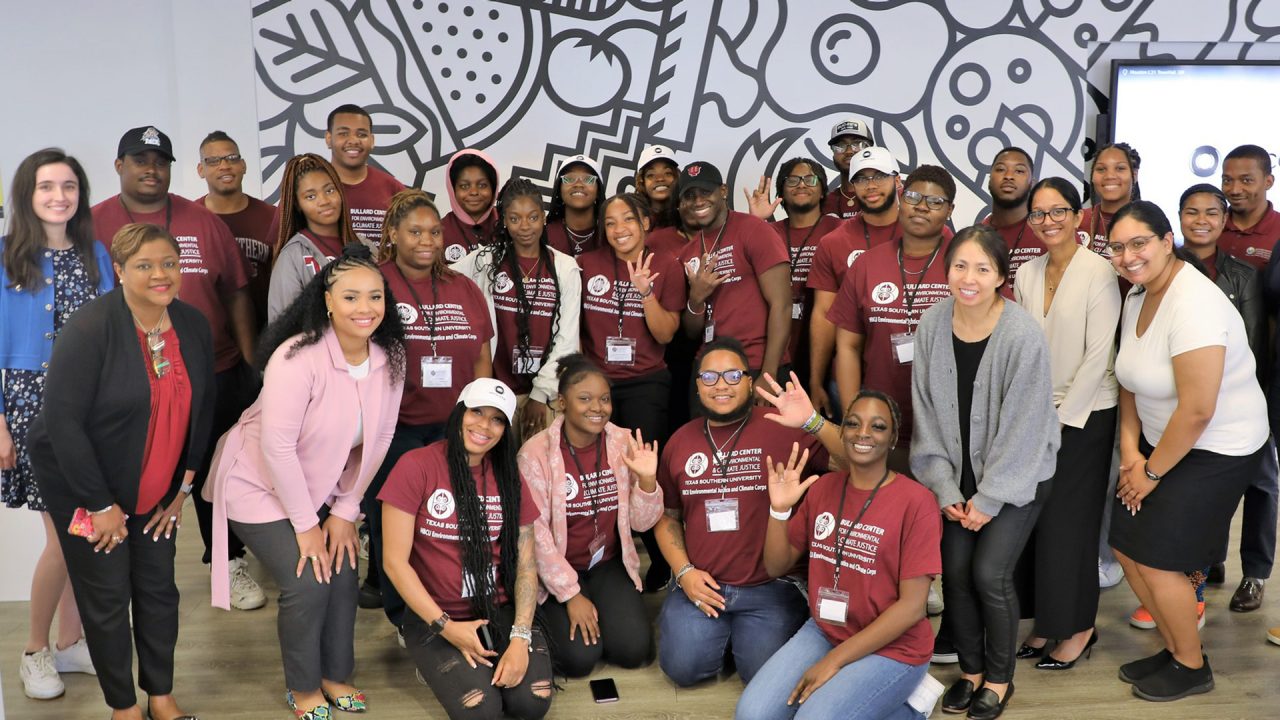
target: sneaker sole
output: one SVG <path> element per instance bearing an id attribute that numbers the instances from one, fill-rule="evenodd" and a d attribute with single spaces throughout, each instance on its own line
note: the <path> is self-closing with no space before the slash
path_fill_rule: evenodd
<path id="1" fill-rule="evenodd" d="M 34 693 L 27 689 L 24 684 L 24 695 L 29 698 L 37 700 L 50 700 L 58 698 L 65 694 L 65 687 L 51 694 L 49 693 Z"/>
<path id="2" fill-rule="evenodd" d="M 1276 645 L 1280 645 L 1280 638 L 1275 635 L 1268 633 L 1266 638 L 1268 642 Z"/>
<path id="3" fill-rule="evenodd" d="M 1146 621 L 1137 620 L 1132 617 L 1129 617 L 1128 622 L 1133 628 L 1148 630 L 1155 629 L 1158 625 L 1154 620 Z"/>
<path id="4" fill-rule="evenodd" d="M 264 596 L 260 602 L 250 603 L 243 602 L 239 603 L 232 602 L 231 605 L 235 610 L 248 611 L 259 609 L 266 606 L 267 602 L 266 598 Z"/>
<path id="5" fill-rule="evenodd" d="M 931 656 L 930 664 L 954 664 L 958 663 L 958 653 L 936 653 Z"/>
<path id="6" fill-rule="evenodd" d="M 1150 696 L 1145 693 L 1136 685 L 1133 686 L 1132 691 L 1134 695 L 1142 699 L 1153 702 L 1166 702 L 1175 701 L 1193 695 L 1207 693 L 1213 690 L 1215 686 L 1213 679 L 1204 684 L 1190 688 L 1178 694 L 1169 696 Z"/>

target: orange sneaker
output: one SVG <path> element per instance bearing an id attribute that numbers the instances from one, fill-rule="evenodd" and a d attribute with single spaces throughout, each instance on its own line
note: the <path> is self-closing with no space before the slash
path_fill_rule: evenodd
<path id="1" fill-rule="evenodd" d="M 1157 624 L 1150 612 L 1144 606 L 1140 605 L 1131 614 L 1128 619 L 1129 624 L 1134 627 L 1140 629 L 1152 629 L 1156 628 Z M 1202 629 L 1205 624 L 1205 615 L 1206 603 L 1202 601 L 1197 603 L 1198 619 L 1197 628 Z M 1275 641 L 1280 645 L 1280 637 Z"/>

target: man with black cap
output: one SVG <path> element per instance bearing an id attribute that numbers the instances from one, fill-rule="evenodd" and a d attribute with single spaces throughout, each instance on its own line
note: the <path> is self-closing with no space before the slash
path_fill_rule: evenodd
<path id="1" fill-rule="evenodd" d="M 832 160 L 840 174 L 840 183 L 825 198 L 822 208 L 823 213 L 846 219 L 854 217 L 861 210 L 850 171 L 851 161 L 856 153 L 875 144 L 869 125 L 865 120 L 857 117 L 848 117 L 833 126 L 829 143 L 832 154 Z"/>
<path id="2" fill-rule="evenodd" d="M 115 167 L 120 179 L 120 194 L 107 198 L 92 208 L 95 234 L 109 249 L 115 232 L 128 223 L 148 223 L 164 227 L 178 242 L 183 283 L 178 297 L 199 309 L 208 320 L 214 341 L 215 408 L 208 453 L 196 475 L 192 494 L 205 547 L 203 562 L 210 563 L 212 543 L 212 506 L 199 495 L 217 439 L 257 397 L 258 377 L 245 360 L 255 357 L 256 320 L 249 292 L 245 261 L 235 239 L 225 223 L 203 206 L 169 192 L 173 155 L 171 139 L 152 125 L 130 129 L 120 139 Z M 265 596 L 246 570 L 243 545 L 233 535 L 230 542 L 233 605 L 239 609 L 253 609 L 265 605 Z"/>
<path id="3" fill-rule="evenodd" d="M 788 360 L 787 349 L 791 326 L 791 282 L 788 250 L 780 238 L 765 222 L 756 217 L 728 209 L 728 193 L 719 170 L 706 161 L 686 164 L 678 180 L 678 209 L 688 242 L 678 254 L 690 285 L 689 298 L 681 320 L 686 333 L 705 342 L 725 335 L 742 341 L 753 376 L 765 371 L 775 377 Z"/>

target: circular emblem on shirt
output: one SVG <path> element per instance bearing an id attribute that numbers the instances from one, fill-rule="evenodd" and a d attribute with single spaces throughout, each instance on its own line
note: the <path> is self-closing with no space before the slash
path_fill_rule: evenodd
<path id="1" fill-rule="evenodd" d="M 695 274 L 699 272 L 700 266 L 700 257 L 695 256 L 686 261 L 686 266 L 691 274 Z"/>
<path id="2" fill-rule="evenodd" d="M 835 526 L 835 519 L 831 512 L 823 512 L 815 519 L 813 535 L 815 540 L 824 540 L 830 536 L 834 530 Z"/>
<path id="3" fill-rule="evenodd" d="M 571 474 L 567 473 L 565 475 L 565 489 L 566 501 L 572 501 L 578 496 L 579 486 L 575 479 Z"/>
<path id="4" fill-rule="evenodd" d="M 512 289 L 513 283 L 510 277 L 505 271 L 501 271 L 496 275 L 494 286 L 495 291 L 499 293 L 505 293 Z"/>
<path id="5" fill-rule="evenodd" d="M 684 469 L 687 476 L 692 478 L 700 476 L 708 467 L 708 459 L 706 455 L 700 451 L 690 456 L 685 463 Z"/>
<path id="6" fill-rule="evenodd" d="M 1257 249 L 1253 247 L 1249 247 L 1247 248 L 1246 249 L 1246 255 L 1251 256 L 1257 254 Z"/>
<path id="7" fill-rule="evenodd" d="M 402 325 L 408 326 L 417 322 L 419 315 L 418 310 L 408 303 L 397 303 L 397 309 Z"/>
<path id="8" fill-rule="evenodd" d="M 847 267 L 851 266 L 854 262 L 865 250 L 861 249 L 854 249 L 848 256 L 846 263 Z"/>
<path id="9" fill-rule="evenodd" d="M 871 294 L 872 300 L 878 304 L 885 305 L 893 302 L 899 297 L 899 291 L 897 286 L 889 280 L 878 284 L 874 287 Z"/>
<path id="10" fill-rule="evenodd" d="M 445 256 L 447 261 L 451 263 L 459 260 L 466 255 L 465 247 L 455 244 L 453 245 L 449 245 L 445 250 Z"/>
<path id="11" fill-rule="evenodd" d="M 435 491 L 428 500 L 427 505 L 428 512 L 434 519 L 441 520 L 454 514 L 455 504 L 454 499 L 450 491 L 441 487 Z"/>
<path id="12" fill-rule="evenodd" d="M 1088 247 L 1090 243 L 1091 237 L 1088 232 L 1081 230 L 1077 232 L 1078 243 L 1083 246 Z"/>
<path id="13" fill-rule="evenodd" d="M 595 296 L 601 296 L 608 292 L 611 286 L 610 280 L 604 274 L 598 274 L 590 278 L 587 284 L 587 288 L 590 293 Z"/>

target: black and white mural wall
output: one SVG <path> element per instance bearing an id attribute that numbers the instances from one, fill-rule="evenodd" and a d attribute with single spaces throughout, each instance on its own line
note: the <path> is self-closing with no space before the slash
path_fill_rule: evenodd
<path id="1" fill-rule="evenodd" d="M 1093 144 L 1093 118 L 1105 106 L 1110 56 L 1144 56 L 1148 43 L 1178 42 L 1179 56 L 1208 57 L 1220 46 L 1239 57 L 1254 42 L 1280 35 L 1280 3 L 1255 0 L 755 0 L 272 0 L 255 3 L 253 26 L 264 189 L 274 194 L 286 160 L 297 152 L 322 151 L 325 115 L 339 103 L 356 102 L 372 112 L 377 140 L 374 160 L 405 182 L 442 194 L 447 157 L 462 147 L 482 148 L 499 161 L 504 178 L 515 172 L 548 187 L 561 159 L 582 152 L 601 163 L 610 192 L 630 187 L 635 160 L 644 144 L 665 143 L 684 160 L 711 160 L 721 168 L 741 210 L 741 190 L 791 156 L 819 157 L 831 168 L 827 143 L 831 126 L 849 114 L 868 118 L 880 144 L 891 150 L 905 172 L 924 162 L 941 164 L 954 174 L 961 189 L 954 220 L 959 227 L 985 215 L 988 205 L 986 168 L 998 148 L 1012 143 L 1034 152 L 1038 175 L 1081 176 L 1084 158 Z"/>

